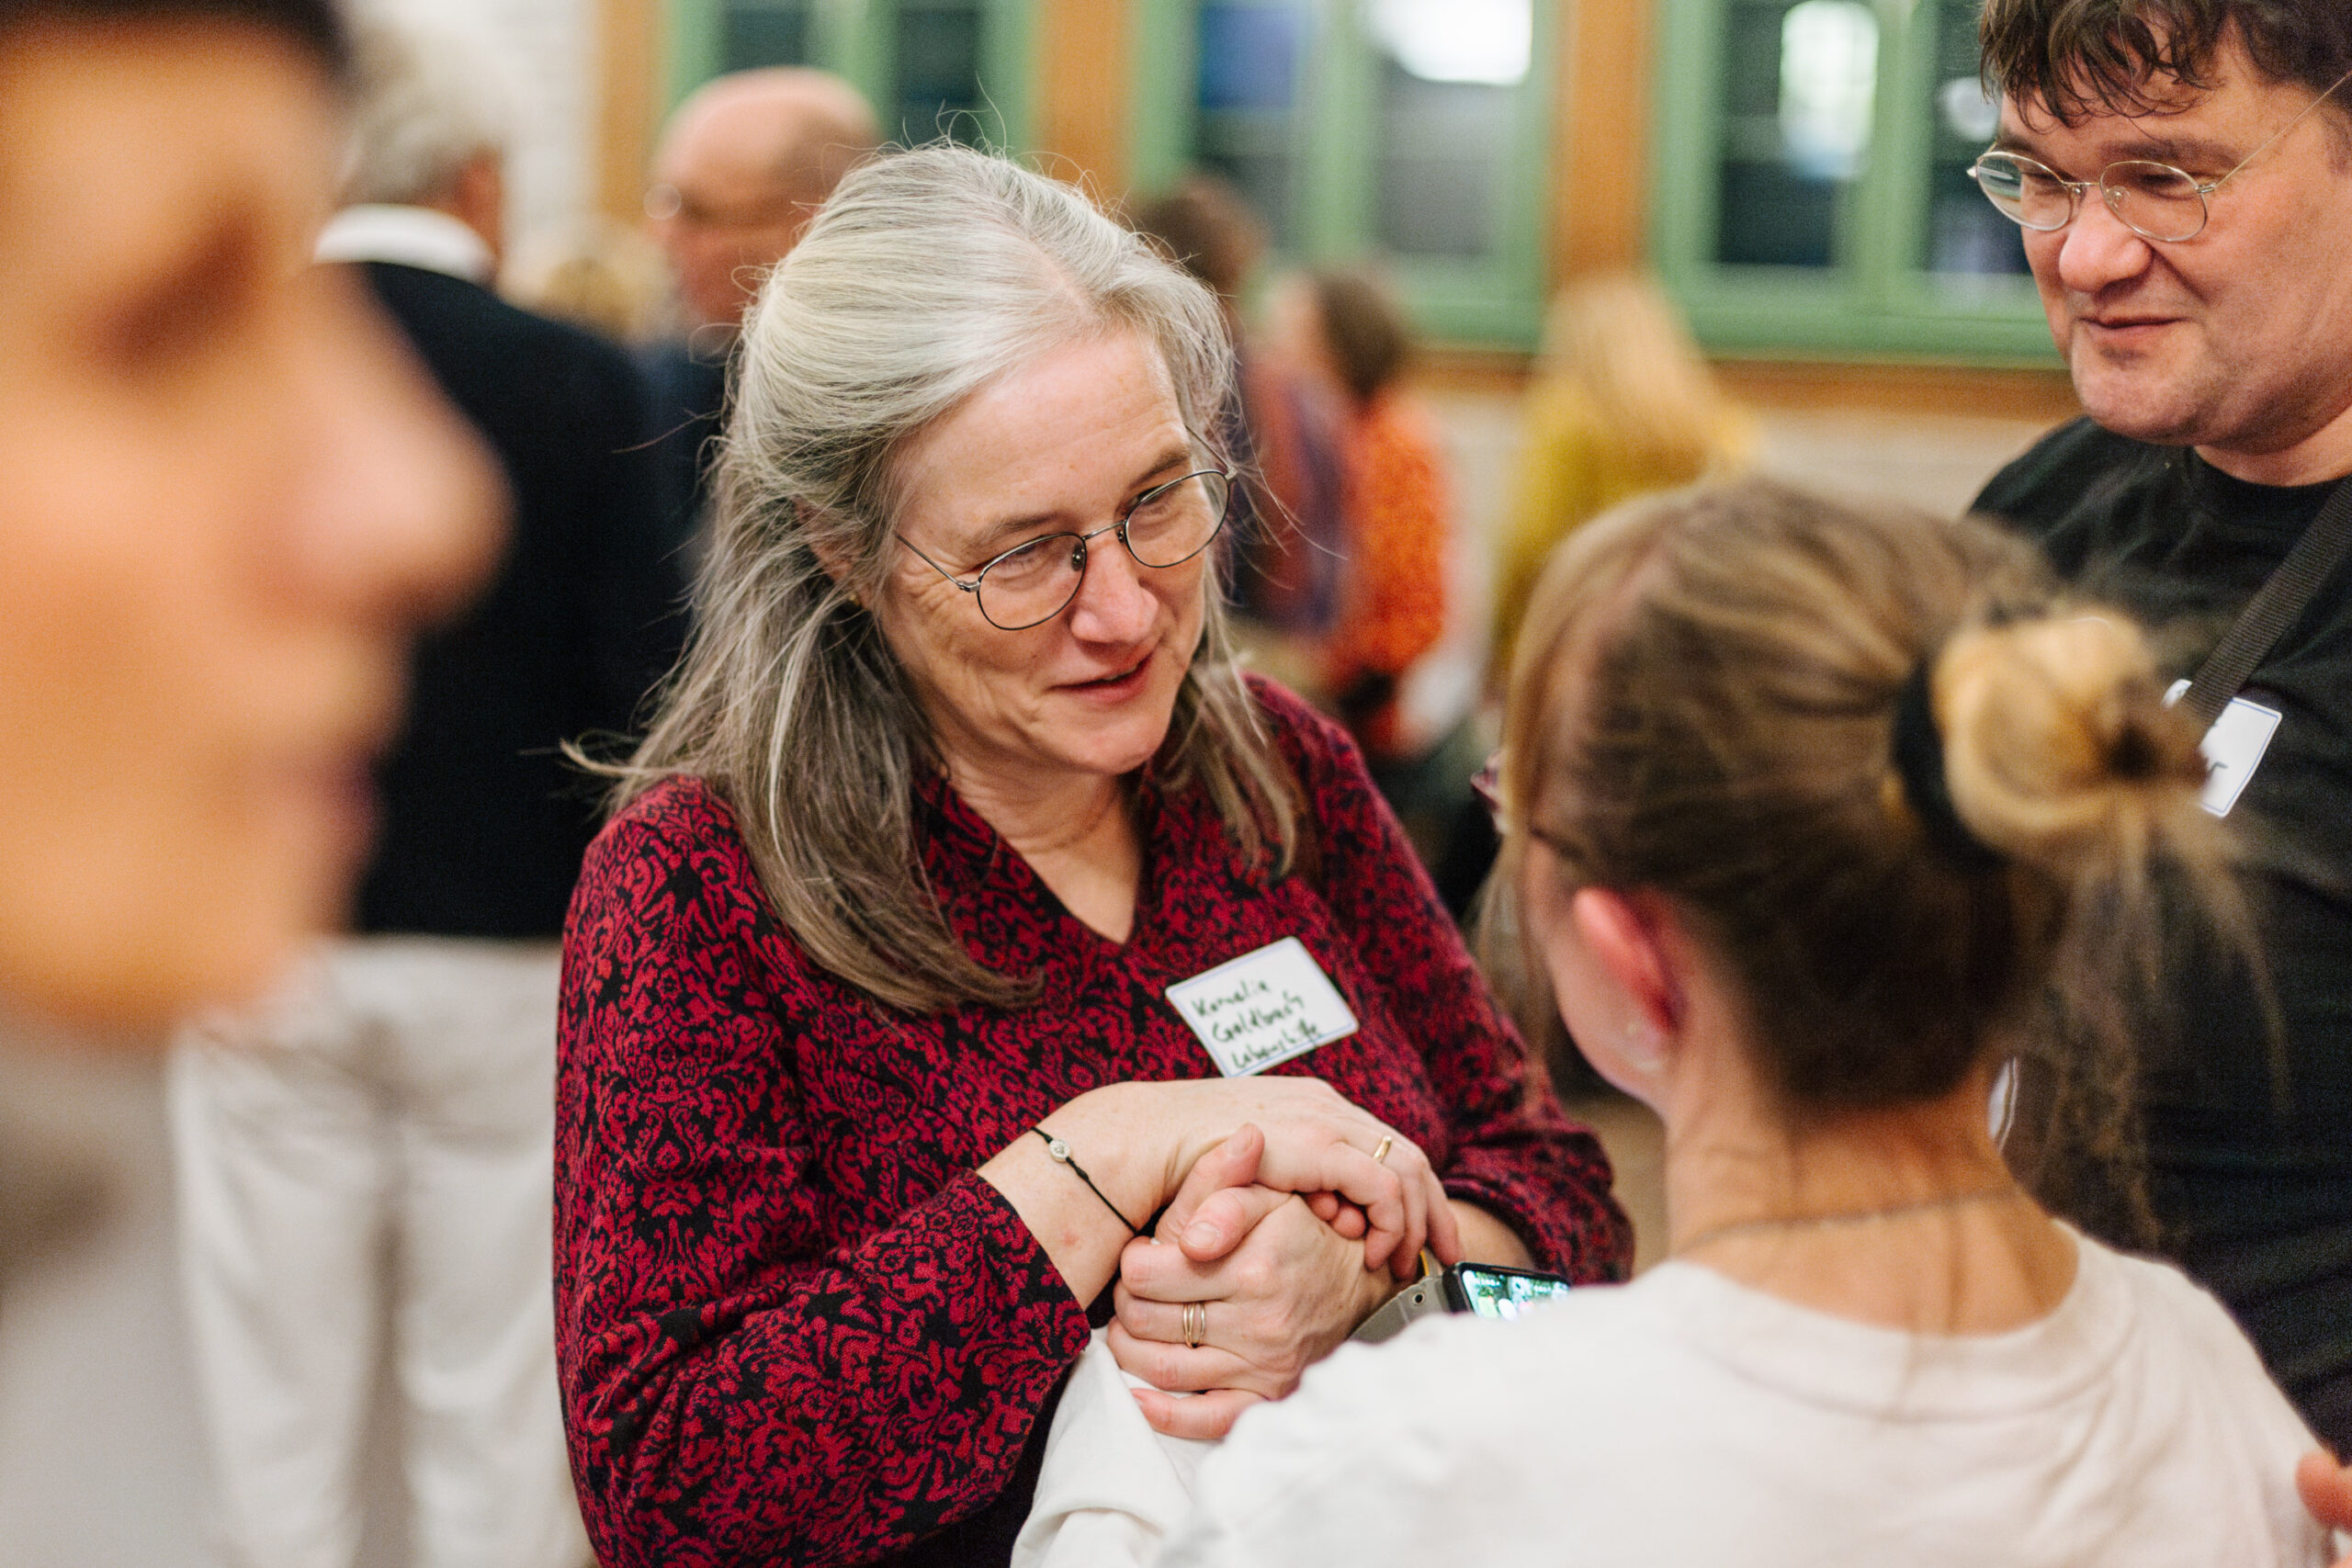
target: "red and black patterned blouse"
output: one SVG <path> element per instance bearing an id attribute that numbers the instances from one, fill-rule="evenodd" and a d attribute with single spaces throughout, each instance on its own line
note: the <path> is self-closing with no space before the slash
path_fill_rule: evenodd
<path id="1" fill-rule="evenodd" d="M 1274 881 L 1246 867 L 1199 792 L 1137 788 L 1146 861 L 1130 941 L 1117 945 L 1081 924 L 947 784 L 922 787 L 917 835 L 949 921 L 984 964 L 1042 976 L 1043 998 L 1029 1009 L 894 1013 L 813 965 L 769 908 L 726 806 L 696 781 L 671 781 L 633 803 L 590 852 L 566 932 L 556 1168 L 559 1352 L 572 1461 L 591 1535 L 607 1568 L 1003 1561 L 1035 1482 L 1023 1456 L 1089 1332 L 1089 1317 L 1017 1216 L 975 1168 L 1071 1096 L 1114 1081 L 1209 1077 L 1215 1065 L 1162 996 L 1167 986 L 1287 935 L 1303 941 L 1358 1014 L 1361 1032 L 1273 1070 L 1319 1077 L 1423 1146 L 1451 1191 L 1512 1223 L 1542 1265 L 1586 1280 L 1622 1276 L 1631 1247 L 1602 1152 L 1538 1084 L 1347 738 L 1276 687 L 1254 687 L 1306 792 L 1320 871 Z"/>

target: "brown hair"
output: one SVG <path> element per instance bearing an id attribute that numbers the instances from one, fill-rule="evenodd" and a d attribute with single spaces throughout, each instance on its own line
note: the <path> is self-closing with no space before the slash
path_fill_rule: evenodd
<path id="1" fill-rule="evenodd" d="M 348 42 L 339 9 L 328 0 L 0 0 L 0 39 L 35 22 L 51 21 L 96 26 L 155 23 L 222 23 L 256 27 L 277 34 L 306 51 L 331 74 L 341 76 L 348 59 Z"/>
<path id="2" fill-rule="evenodd" d="M 2167 107 L 2167 85 L 2204 92 L 2214 86 L 2216 64 L 2231 39 L 2242 44 L 2257 73 L 2268 82 L 2301 84 L 2316 94 L 2331 88 L 2352 71 L 2352 7 L 2335 0 L 1986 0 L 1979 23 L 1984 74 L 2013 98 L 2045 107 L 2066 124 L 2098 109 L 2136 115 Z"/>
<path id="3" fill-rule="evenodd" d="M 1357 403 L 1368 402 L 1400 376 L 1413 354 L 1411 330 L 1388 290 L 1368 274 L 1356 270 L 1317 269 L 1306 278 L 1321 333 L 1343 387 Z"/>
<path id="4" fill-rule="evenodd" d="M 1266 245 L 1263 226 L 1230 184 L 1208 175 L 1193 174 L 1133 214 L 1130 226 L 1151 241 L 1169 257 L 1228 301 L 1238 297 Z"/>
<path id="5" fill-rule="evenodd" d="M 1790 1117 L 1917 1103 L 1952 1092 L 1997 1048 L 2048 1059 L 2059 1083 L 2048 1144 L 2086 1150 L 2084 1165 L 2134 1171 L 2129 1001 L 2161 960 L 2158 871 L 2177 870 L 2226 924 L 2234 920 L 2219 825 L 2201 811 L 2195 728 L 2167 706 L 2143 639 L 2120 615 L 2064 600 L 2028 545 L 1987 525 L 1829 502 L 1768 480 L 1749 479 L 1634 502 L 1571 536 L 1539 585 L 1510 682 L 1504 791 L 1513 819 L 1541 829 L 1573 883 L 1655 889 L 1672 899 L 1736 978 L 1762 1070 Z M 1898 698 L 1923 671 L 1942 777 L 1906 776 L 1894 761 Z M 1507 930 L 1527 836 L 1512 831 L 1496 884 Z M 2151 1228 L 2133 1179 L 2129 1229 Z"/>

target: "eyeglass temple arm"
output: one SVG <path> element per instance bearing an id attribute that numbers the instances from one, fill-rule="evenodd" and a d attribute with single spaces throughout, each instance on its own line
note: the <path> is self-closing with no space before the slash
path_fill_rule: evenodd
<path id="1" fill-rule="evenodd" d="M 956 577 L 900 535 L 894 535 L 899 543 L 952 584 L 968 593 L 978 593 L 979 583 L 977 578 L 968 582 Z"/>

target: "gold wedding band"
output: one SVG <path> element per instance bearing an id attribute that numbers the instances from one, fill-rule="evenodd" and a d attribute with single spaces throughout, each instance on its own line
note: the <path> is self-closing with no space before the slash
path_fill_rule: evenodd
<path id="1" fill-rule="evenodd" d="M 1385 1160 L 1394 1143 L 1393 1135 L 1384 1135 L 1372 1153 L 1372 1156 L 1375 1163 L 1385 1164 Z"/>
<path id="2" fill-rule="evenodd" d="M 1180 1314 L 1181 1329 L 1186 1348 L 1193 1349 L 1199 1349 L 1205 1339 L 1205 1305 L 1198 1301 L 1183 1303 Z"/>

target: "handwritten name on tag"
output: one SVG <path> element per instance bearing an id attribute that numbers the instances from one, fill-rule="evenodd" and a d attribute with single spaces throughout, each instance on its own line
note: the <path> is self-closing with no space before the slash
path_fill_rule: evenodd
<path id="1" fill-rule="evenodd" d="M 1193 1030 L 1227 1077 L 1259 1072 L 1357 1032 L 1360 1022 L 1305 946 L 1295 938 L 1285 938 L 1168 987 L 1166 995 L 1186 1024 Z"/>
<path id="2" fill-rule="evenodd" d="M 2208 776 L 2199 800 L 2205 810 L 2217 817 L 2226 817 L 2253 776 L 2282 721 L 2281 712 L 2235 696 L 2204 736 L 2199 747 L 2208 764 Z M 2177 681 L 2166 694 L 2166 704 L 2177 702 L 2188 687 L 2188 681 Z"/>

